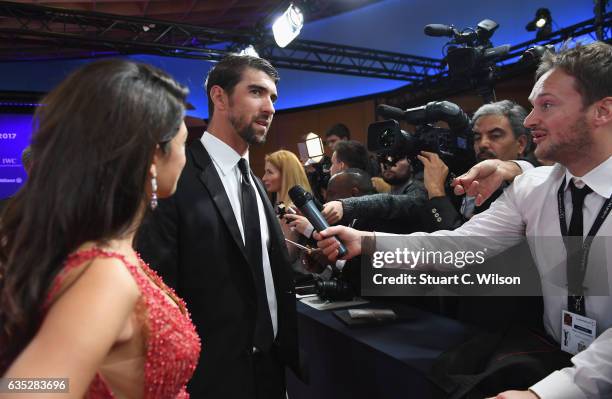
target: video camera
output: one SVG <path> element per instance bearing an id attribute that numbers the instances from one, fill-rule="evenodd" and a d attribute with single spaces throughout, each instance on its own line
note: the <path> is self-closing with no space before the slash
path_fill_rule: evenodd
<path id="1" fill-rule="evenodd" d="M 476 163 L 475 155 L 473 147 L 473 134 L 470 127 L 470 119 L 458 105 L 447 101 L 431 102 L 423 106 L 405 110 L 382 104 L 377 107 L 377 114 L 393 119 L 372 123 L 368 128 L 368 150 L 377 154 L 379 161 L 384 164 L 390 165 L 405 157 L 412 161 L 413 169 L 417 170 L 423 165 L 415 158 L 422 150 L 437 153 L 447 166 L 452 174 L 457 176 L 465 172 Z M 417 127 L 414 133 L 404 132 L 399 125 L 398 120 L 403 120 Z M 447 123 L 450 129 L 434 127 L 431 122 L 442 121 Z"/>
<path id="2" fill-rule="evenodd" d="M 446 45 L 448 49 L 445 59 L 449 70 L 449 75 L 453 81 L 458 82 L 469 81 L 471 85 L 475 87 L 487 104 L 496 100 L 493 88 L 496 60 L 510 52 L 510 44 L 493 47 L 490 39 L 500 25 L 491 19 L 484 19 L 474 28 L 466 28 L 460 31 L 456 29 L 453 25 L 431 24 L 425 26 L 424 31 L 425 35 L 436 37 L 445 36 L 453 38 Z"/>

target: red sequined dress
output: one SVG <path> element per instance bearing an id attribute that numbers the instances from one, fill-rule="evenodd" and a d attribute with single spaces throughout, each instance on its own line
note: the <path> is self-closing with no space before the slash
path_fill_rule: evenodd
<path id="1" fill-rule="evenodd" d="M 68 271 L 96 258 L 114 258 L 120 260 L 128 269 L 139 287 L 141 294 L 141 309 L 146 346 L 144 365 L 144 380 L 143 399 L 188 399 L 189 395 L 184 387 L 192 376 L 198 361 L 201 347 L 200 340 L 184 303 L 172 290 L 164 284 L 161 278 L 138 257 L 141 272 L 122 255 L 96 248 L 74 252 L 67 258 L 64 268 L 54 282 L 47 298 L 47 305 L 52 300 L 60 289 L 63 279 Z M 103 399 L 116 398 L 100 371 L 95 376 L 85 396 L 88 399 Z M 174 305 L 168 300 L 169 296 L 178 306 Z"/>

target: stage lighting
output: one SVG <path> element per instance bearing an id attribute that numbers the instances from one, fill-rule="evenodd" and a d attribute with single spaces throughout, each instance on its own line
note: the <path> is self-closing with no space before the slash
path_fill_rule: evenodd
<path id="1" fill-rule="evenodd" d="M 305 143 L 297 143 L 301 155 L 303 151 L 310 161 L 310 164 L 320 162 L 323 158 L 324 150 L 323 146 L 322 141 L 318 135 L 310 131 L 306 137 Z M 304 147 L 300 148 L 300 144 Z"/>
<path id="2" fill-rule="evenodd" d="M 552 32 L 552 19 L 551 14 L 549 10 L 545 8 L 541 8 L 536 11 L 535 18 L 526 25 L 526 30 L 531 32 L 537 30 L 536 38 L 540 39 L 548 35 Z"/>
<path id="3" fill-rule="evenodd" d="M 304 20 L 302 11 L 298 7 L 291 3 L 287 9 L 274 23 L 272 27 L 274 38 L 278 46 L 282 48 L 286 47 L 293 39 L 298 36 L 303 26 L 303 22 Z"/>
<path id="4" fill-rule="evenodd" d="M 248 45 L 248 46 L 238 52 L 239 55 L 247 55 L 259 58 L 259 55 L 257 51 L 253 45 Z"/>

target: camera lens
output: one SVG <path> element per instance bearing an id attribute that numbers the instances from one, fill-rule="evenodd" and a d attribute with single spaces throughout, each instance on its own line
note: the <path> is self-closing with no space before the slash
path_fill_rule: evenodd
<path id="1" fill-rule="evenodd" d="M 317 293 L 320 298 L 326 300 L 350 300 L 354 297 L 354 293 L 348 282 L 336 278 L 326 281 L 316 281 L 316 287 Z"/>
<path id="2" fill-rule="evenodd" d="M 395 140 L 394 133 L 392 129 L 385 129 L 380 136 L 379 141 L 381 147 L 386 148 L 390 148 L 394 146 Z"/>

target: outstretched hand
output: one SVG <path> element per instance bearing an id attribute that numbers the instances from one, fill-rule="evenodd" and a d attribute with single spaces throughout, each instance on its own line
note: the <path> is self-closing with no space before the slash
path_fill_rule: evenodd
<path id="1" fill-rule="evenodd" d="M 373 233 L 364 232 L 344 226 L 332 226 L 318 233 L 314 232 L 313 237 L 318 241 L 317 245 L 322 251 L 329 261 L 333 262 L 338 259 L 338 250 L 339 244 L 336 238 L 338 238 L 344 244 L 348 251 L 346 255 L 339 259 L 347 260 L 361 254 L 362 247 L 361 242 L 361 238 L 369 235 Z"/>
<path id="2" fill-rule="evenodd" d="M 504 181 L 512 181 L 518 175 L 522 173 L 521 169 L 515 162 L 496 160 L 491 159 L 480 162 L 474 166 L 466 173 L 454 179 L 451 185 L 454 189 L 455 195 L 461 195 L 465 194 L 475 198 L 475 202 L 477 206 L 481 205 L 501 186 Z"/>

